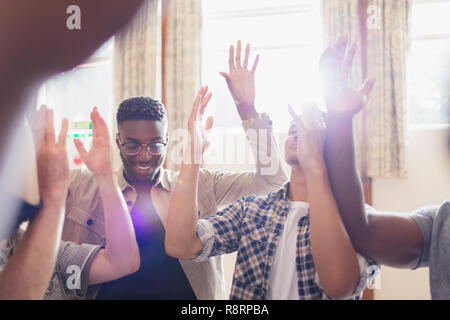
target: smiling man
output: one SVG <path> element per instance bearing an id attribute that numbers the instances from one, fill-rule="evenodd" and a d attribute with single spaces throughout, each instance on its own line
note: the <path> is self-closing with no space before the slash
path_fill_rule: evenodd
<path id="1" fill-rule="evenodd" d="M 116 143 L 120 150 L 120 154 L 124 169 L 124 175 L 128 181 L 134 185 L 146 184 L 155 182 L 160 168 L 164 161 L 165 157 L 165 151 L 168 140 L 168 123 L 165 110 L 163 105 L 149 97 L 135 97 L 123 101 L 119 107 L 117 115 L 117 120 L 119 132 L 116 138 Z M 143 150 L 148 152 L 140 152 Z"/>
<path id="2" fill-rule="evenodd" d="M 102 285 L 96 299 L 226 299 L 222 258 L 216 257 L 203 262 L 195 262 L 169 257 L 164 251 L 164 242 L 166 223 L 171 195 L 178 179 L 178 173 L 163 169 L 168 139 L 167 115 L 163 105 L 150 97 L 136 97 L 125 100 L 120 104 L 117 115 L 118 132 L 116 138 L 116 143 L 120 151 L 123 167 L 118 174 L 119 184 L 126 200 L 133 222 L 140 251 L 141 263 L 140 270 L 132 275 Z M 254 194 L 262 194 L 279 189 L 288 178 L 280 165 L 278 148 L 273 137 L 270 119 L 264 114 L 258 114 L 254 105 L 255 93 L 254 78 L 258 57 L 251 69 L 247 68 L 250 48 L 246 48 L 243 63 L 241 63 L 241 45 L 238 41 L 236 56 L 232 45 L 230 48 L 229 73 L 221 73 L 225 79 L 234 100 L 256 160 L 256 171 L 230 173 L 200 169 L 199 185 L 201 189 L 198 214 L 200 218 L 209 217 L 243 196 Z M 105 245 L 103 209 L 98 197 L 97 187 L 91 175 L 79 170 L 72 173 L 66 209 L 66 218 L 63 233 L 63 239 L 79 242 Z M 201 103 L 203 110 L 211 98 L 206 87 L 200 90 L 202 98 Z M 269 175 L 262 174 L 268 165 L 272 169 L 276 163 L 276 169 Z M 251 133 L 264 129 L 265 134 L 257 136 Z M 262 164 L 260 159 L 270 159 L 272 163 Z M 211 129 L 212 119 L 208 119 L 206 129 Z"/>

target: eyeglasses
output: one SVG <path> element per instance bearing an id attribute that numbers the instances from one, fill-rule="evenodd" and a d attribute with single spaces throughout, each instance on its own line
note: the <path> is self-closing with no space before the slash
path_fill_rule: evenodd
<path id="1" fill-rule="evenodd" d="M 120 144 L 125 154 L 132 156 L 138 155 L 141 151 L 143 145 L 147 148 L 147 152 L 151 154 L 152 155 L 158 156 L 162 154 L 165 150 L 167 143 L 159 142 L 154 142 L 146 144 L 142 144 L 135 142 L 131 142 L 121 143 L 119 138 L 119 140 Z"/>

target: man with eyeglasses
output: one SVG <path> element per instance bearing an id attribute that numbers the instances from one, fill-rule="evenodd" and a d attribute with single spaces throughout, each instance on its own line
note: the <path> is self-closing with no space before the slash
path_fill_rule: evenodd
<path id="1" fill-rule="evenodd" d="M 215 257 L 203 262 L 196 262 L 172 258 L 165 253 L 164 240 L 166 223 L 171 194 L 177 182 L 178 174 L 163 168 L 168 140 L 168 124 L 165 108 L 161 103 L 148 97 L 136 97 L 125 100 L 120 104 L 117 115 L 118 132 L 116 138 L 116 143 L 119 148 L 123 167 L 118 174 L 119 184 L 126 200 L 133 222 L 140 253 L 141 269 L 132 275 L 102 285 L 99 289 L 96 299 L 226 299 L 222 258 Z M 267 115 L 257 113 L 254 104 L 255 93 L 254 84 L 254 75 L 258 60 L 257 56 L 251 69 L 248 68 L 250 46 L 246 47 L 243 63 L 241 63 L 241 43 L 238 41 L 236 56 L 234 52 L 234 47 L 230 45 L 229 73 L 220 73 L 225 79 L 235 102 L 257 162 L 256 172 L 228 173 L 201 169 L 199 180 L 199 218 L 209 217 L 228 205 L 246 195 L 267 193 L 278 189 L 287 181 L 287 177 L 280 165 L 279 152 L 272 134 L 271 121 Z M 98 197 L 97 187 L 91 175 L 79 170 L 72 174 L 66 209 L 66 218 L 63 233 L 63 240 L 105 245 L 103 210 Z M 198 96 L 202 96 L 201 105 L 203 111 L 211 98 L 206 87 L 202 87 Z M 212 128 L 212 117 L 206 121 L 206 129 Z M 262 163 L 269 159 L 271 163 Z"/>

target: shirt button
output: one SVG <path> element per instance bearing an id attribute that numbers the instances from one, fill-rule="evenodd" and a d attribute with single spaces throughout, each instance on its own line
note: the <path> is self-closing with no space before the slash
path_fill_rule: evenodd
<path id="1" fill-rule="evenodd" d="M 127 203 L 127 207 L 128 205 L 129 207 L 133 205 L 133 203 L 134 202 L 130 201 L 125 202 Z"/>
<path id="2" fill-rule="evenodd" d="M 90 225 L 89 226 L 93 224 L 93 220 L 92 219 L 88 219 L 86 223 L 88 224 L 86 225 Z"/>
<path id="3" fill-rule="evenodd" d="M 269 125 L 272 125 L 272 121 L 270 119 L 269 121 Z"/>

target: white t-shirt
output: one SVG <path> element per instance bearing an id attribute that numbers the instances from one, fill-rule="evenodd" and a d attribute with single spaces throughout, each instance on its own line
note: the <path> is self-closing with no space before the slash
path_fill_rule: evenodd
<path id="1" fill-rule="evenodd" d="M 270 300 L 295 300 L 299 299 L 298 290 L 298 281 L 296 263 L 296 247 L 298 231 L 298 223 L 300 219 L 308 214 L 309 210 L 309 203 L 298 201 L 290 201 L 290 208 L 287 215 L 283 231 L 281 234 L 276 250 L 270 275 L 268 292 L 266 298 Z"/>

